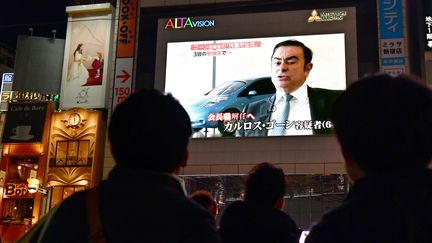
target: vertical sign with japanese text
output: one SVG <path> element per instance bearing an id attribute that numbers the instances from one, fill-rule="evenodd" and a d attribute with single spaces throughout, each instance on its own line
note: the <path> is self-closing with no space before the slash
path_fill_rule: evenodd
<path id="1" fill-rule="evenodd" d="M 431 17 L 430 15 L 425 17 L 425 22 L 426 28 L 425 32 L 426 36 L 426 45 L 425 49 L 428 50 L 432 50 L 432 15 Z"/>
<path id="2" fill-rule="evenodd" d="M 0 110 L 1 111 L 7 111 L 8 107 L 8 102 L 9 102 L 12 95 L 12 86 L 14 77 L 14 73 L 3 73 L 2 76 L 1 91 Z"/>
<path id="3" fill-rule="evenodd" d="M 138 16 L 138 11 L 137 0 L 120 0 L 118 29 L 116 61 L 114 85 L 112 107 L 113 111 L 117 104 L 121 103 L 132 91 L 133 79 L 133 70 L 135 50 L 135 46 L 136 24 Z"/>
<path id="4" fill-rule="evenodd" d="M 380 22 L 380 32 L 381 38 L 399 38 L 403 36 L 403 30 L 402 7 L 402 0 L 379 0 L 380 8 L 379 6 Z"/>
<path id="5" fill-rule="evenodd" d="M 406 72 L 406 66 L 405 41 L 404 36 L 403 11 L 402 0 L 379 0 L 379 29 L 380 37 L 379 35 L 380 43 L 380 63 L 381 71 L 393 75 L 397 75 Z"/>

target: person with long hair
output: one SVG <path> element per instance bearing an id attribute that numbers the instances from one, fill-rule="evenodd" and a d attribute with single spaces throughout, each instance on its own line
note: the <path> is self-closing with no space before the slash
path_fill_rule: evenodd
<path id="1" fill-rule="evenodd" d="M 84 64 L 85 60 L 85 56 L 83 54 L 83 43 L 79 43 L 73 53 L 73 61 L 69 69 L 69 71 L 67 79 L 68 82 L 75 82 L 83 84 L 87 82 L 87 80 L 89 77 L 89 73 L 87 69 Z"/>

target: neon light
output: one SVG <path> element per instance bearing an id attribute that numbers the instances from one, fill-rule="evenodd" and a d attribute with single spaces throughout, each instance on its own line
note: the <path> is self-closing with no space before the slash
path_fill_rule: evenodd
<path id="1" fill-rule="evenodd" d="M 165 30 L 166 29 L 170 28 L 168 27 L 175 28 L 172 22 L 172 18 L 171 20 L 170 18 L 165 26 Z"/>
<path id="2" fill-rule="evenodd" d="M 168 19 L 168 20 L 165 26 L 165 29 L 175 29 L 194 28 L 203 28 L 214 27 L 215 25 L 215 20 L 202 20 L 192 21 L 191 18 L 187 17 L 182 17 L 178 18 Z"/>
<path id="3" fill-rule="evenodd" d="M 191 21 L 189 17 L 186 21 L 185 26 L 184 24 L 185 29 L 187 26 L 192 27 L 193 27 L 192 21 Z"/>

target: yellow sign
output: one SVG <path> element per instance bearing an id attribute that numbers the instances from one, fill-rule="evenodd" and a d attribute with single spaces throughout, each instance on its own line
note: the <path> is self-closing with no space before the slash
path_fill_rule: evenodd
<path id="1" fill-rule="evenodd" d="M 9 91 L 3 91 L 1 94 L 1 101 L 6 102 L 11 100 L 11 93 L 13 92 Z"/>

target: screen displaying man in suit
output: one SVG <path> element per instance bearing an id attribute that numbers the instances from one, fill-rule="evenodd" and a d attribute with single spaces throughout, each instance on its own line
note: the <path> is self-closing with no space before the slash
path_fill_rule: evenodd
<path id="1" fill-rule="evenodd" d="M 309 87 L 304 83 L 313 67 L 312 60 L 313 55 L 312 50 L 297 40 L 286 40 L 275 45 L 271 59 L 271 77 L 276 89 L 276 93 L 272 97 L 251 103 L 245 107 L 244 112 L 247 118 L 242 121 L 237 133 L 238 136 L 275 136 L 298 135 L 328 134 L 331 133 L 331 123 L 329 119 L 330 110 L 333 102 L 342 91 L 338 90 L 331 90 Z"/>

